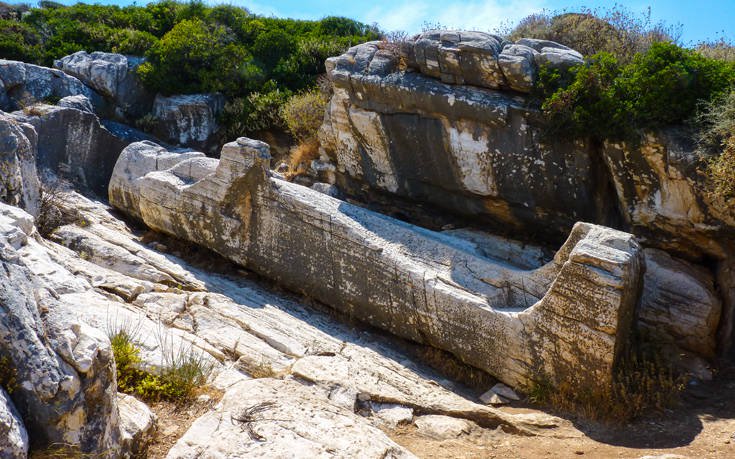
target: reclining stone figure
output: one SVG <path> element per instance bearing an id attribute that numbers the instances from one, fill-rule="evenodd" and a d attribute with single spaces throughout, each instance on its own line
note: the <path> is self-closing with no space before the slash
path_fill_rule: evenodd
<path id="1" fill-rule="evenodd" d="M 111 203 L 154 229 L 206 247 L 290 289 L 301 292 L 351 316 L 405 338 L 440 348 L 516 387 L 524 388 L 543 381 L 555 385 L 568 381 L 581 389 L 603 390 L 611 384 L 615 363 L 625 346 L 641 287 L 643 265 L 641 249 L 632 235 L 596 225 L 578 222 L 552 261 L 535 269 L 523 269 L 482 254 L 468 241 L 420 228 L 339 200 L 269 174 L 268 167 L 270 157 L 268 144 L 245 138 L 224 145 L 219 161 L 194 154 L 176 155 L 150 142 L 133 143 L 121 153 L 108 189 Z"/>

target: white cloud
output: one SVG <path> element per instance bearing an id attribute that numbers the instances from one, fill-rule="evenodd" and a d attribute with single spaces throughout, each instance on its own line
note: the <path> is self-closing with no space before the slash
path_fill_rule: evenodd
<path id="1" fill-rule="evenodd" d="M 392 5 L 379 5 L 365 13 L 360 19 L 369 23 L 377 22 L 381 28 L 388 31 L 401 30 L 411 33 L 419 32 L 425 23 L 432 24 L 440 23 L 444 27 L 469 30 L 493 31 L 504 24 L 516 22 L 529 14 L 543 10 L 547 4 L 547 0 L 493 0 L 461 1 L 449 0 L 444 2 L 411 0 L 407 1 L 396 0 Z"/>

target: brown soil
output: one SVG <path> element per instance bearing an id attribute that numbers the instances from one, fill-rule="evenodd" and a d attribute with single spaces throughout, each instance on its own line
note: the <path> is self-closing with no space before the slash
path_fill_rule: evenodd
<path id="1" fill-rule="evenodd" d="M 194 421 L 207 412 L 212 410 L 222 397 L 222 392 L 211 388 L 203 388 L 191 401 L 183 403 L 165 401 L 149 403 L 151 409 L 157 417 L 157 430 L 145 457 L 149 459 L 158 459 L 165 458 L 171 448 L 182 435 L 190 428 Z"/>
<path id="2" fill-rule="evenodd" d="M 597 458 L 638 458 L 649 455 L 654 456 L 668 454 L 694 458 L 735 458 L 735 371 L 731 369 L 713 382 L 690 386 L 683 395 L 679 406 L 665 412 L 623 425 L 607 425 L 561 416 L 569 421 L 569 425 L 555 430 L 552 436 L 528 437 L 507 434 L 501 430 L 475 429 L 468 434 L 449 440 L 436 440 L 420 434 L 415 427 L 407 426 L 388 432 L 392 439 L 421 458 L 537 458 L 542 457 L 567 458 L 583 456 Z M 535 409 L 516 407 L 506 407 L 502 410 L 513 413 L 539 411 Z"/>

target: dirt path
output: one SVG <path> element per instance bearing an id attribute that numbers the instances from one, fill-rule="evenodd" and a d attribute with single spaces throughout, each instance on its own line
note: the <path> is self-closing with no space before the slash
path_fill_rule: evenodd
<path id="1" fill-rule="evenodd" d="M 670 457 L 705 458 L 735 458 L 735 367 L 722 372 L 714 382 L 688 387 L 679 406 L 667 412 L 648 417 L 623 426 L 611 426 L 565 417 L 573 424 L 546 437 L 525 437 L 506 434 L 499 430 L 475 429 L 456 438 L 439 440 L 420 434 L 414 426 L 408 426 L 389 432 L 392 439 L 422 458 L 534 458 L 545 457 L 564 458 L 581 457 L 604 458 L 638 458 L 646 456 L 676 455 Z M 505 408 L 512 413 L 539 411 L 532 408 Z"/>

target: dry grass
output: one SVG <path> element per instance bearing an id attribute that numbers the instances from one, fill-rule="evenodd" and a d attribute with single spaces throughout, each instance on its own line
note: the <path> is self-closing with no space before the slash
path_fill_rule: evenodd
<path id="1" fill-rule="evenodd" d="M 319 158 L 319 142 L 315 139 L 309 139 L 300 143 L 292 149 L 288 159 L 289 173 L 289 177 L 292 178 L 296 176 L 305 174 L 308 169 L 310 162 Z"/>
<path id="2" fill-rule="evenodd" d="M 708 168 L 708 175 L 712 182 L 714 196 L 726 202 L 735 197 L 735 133 L 725 143 L 723 152 L 709 163 Z"/>
<path id="3" fill-rule="evenodd" d="M 65 200 L 63 194 L 63 184 L 58 180 L 48 184 L 43 184 L 41 190 L 41 196 L 39 214 L 36 220 L 36 226 L 40 235 L 47 238 L 59 227 L 70 224 L 79 224 L 83 225 L 86 223 L 80 212 L 76 209 L 65 205 Z"/>
<path id="4" fill-rule="evenodd" d="M 648 413 L 661 412 L 677 403 L 686 383 L 686 377 L 676 373 L 668 362 L 663 359 L 658 351 L 650 349 L 641 349 L 628 353 L 618 364 L 612 387 L 606 390 L 601 388 L 580 390 L 581 385 L 571 378 L 554 388 L 543 375 L 527 392 L 529 400 L 533 403 L 549 406 L 558 412 L 577 415 L 585 419 L 607 422 L 615 424 L 628 422 Z"/>

